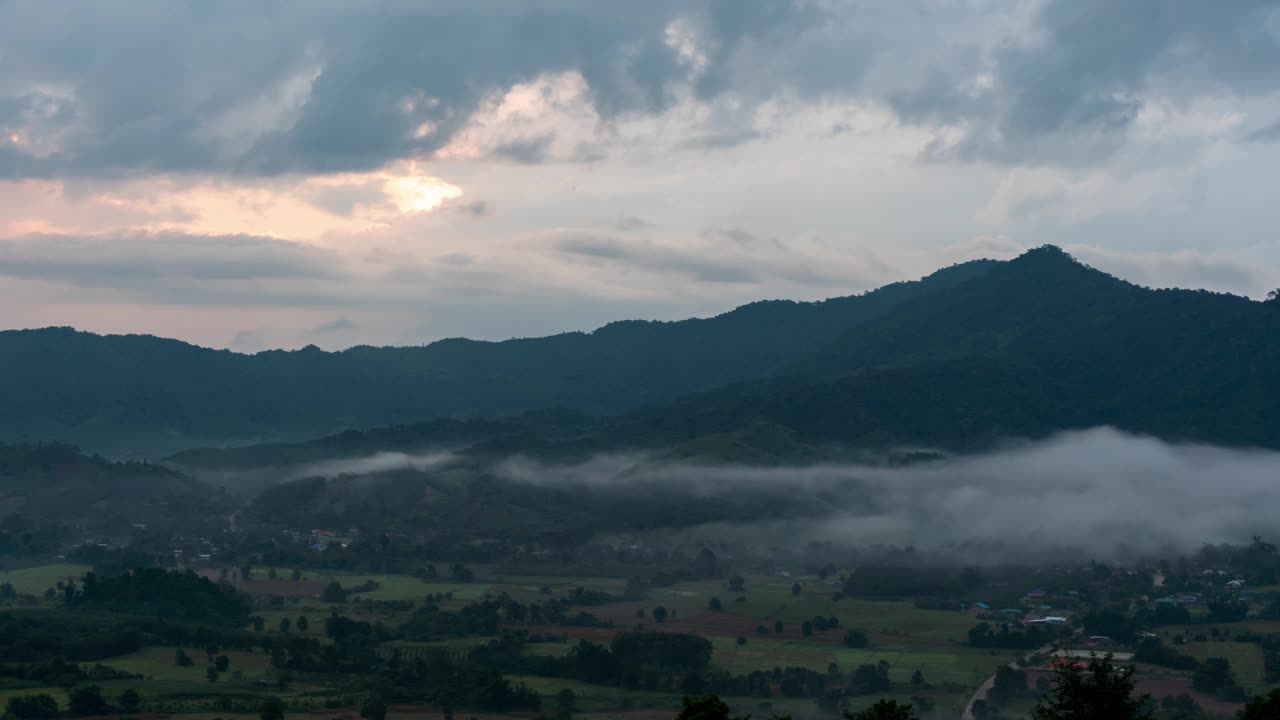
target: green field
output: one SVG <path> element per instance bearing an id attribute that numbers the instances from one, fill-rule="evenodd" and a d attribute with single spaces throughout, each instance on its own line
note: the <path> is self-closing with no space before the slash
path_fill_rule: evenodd
<path id="1" fill-rule="evenodd" d="M 991 656 L 988 652 L 956 647 L 955 651 L 904 651 L 888 648 L 849 649 L 837 645 L 798 640 L 779 640 L 750 637 L 745 645 L 738 645 L 736 638 L 713 637 L 713 666 L 737 674 L 788 666 L 805 667 L 824 672 L 833 661 L 846 674 L 859 665 L 888 661 L 891 667 L 890 676 L 894 682 L 908 683 L 915 670 L 920 670 L 929 683 L 975 687 L 999 666 L 1010 661 L 1008 656 Z"/>
<path id="2" fill-rule="evenodd" d="M 74 579 L 78 582 L 81 575 L 92 568 L 85 565 L 66 563 L 57 563 L 9 571 L 0 571 L 0 584 L 11 583 L 17 592 L 41 596 L 47 589 L 55 587 L 58 582 Z"/>
<path id="3" fill-rule="evenodd" d="M 10 698 L 32 695 L 45 694 L 49 695 L 55 699 L 59 704 L 59 706 L 65 708 L 68 700 L 67 693 L 64 688 L 52 687 L 46 687 L 42 688 L 24 688 L 18 689 L 0 688 L 0 708 L 3 708 Z"/>
<path id="4" fill-rule="evenodd" d="M 1266 687 L 1262 649 L 1257 644 L 1238 642 L 1217 642 L 1211 641 L 1186 643 L 1176 649 L 1201 661 L 1210 657 L 1220 657 L 1228 660 L 1241 686 L 1253 691 L 1260 691 Z"/>
<path id="5" fill-rule="evenodd" d="M 206 678 L 207 655 L 202 651 L 185 647 L 186 653 L 193 659 L 194 665 L 186 667 L 178 666 L 175 661 L 176 647 L 148 647 L 138 652 L 109 659 L 102 662 L 120 671 L 141 674 L 149 681 L 174 681 L 199 683 L 211 687 Z M 264 653 L 251 653 L 236 651 L 220 652 L 228 657 L 230 661 L 230 671 L 241 671 L 246 681 L 251 681 L 266 675 L 269 665 L 269 656 Z M 230 677 L 229 672 L 224 674 L 224 681 Z"/>

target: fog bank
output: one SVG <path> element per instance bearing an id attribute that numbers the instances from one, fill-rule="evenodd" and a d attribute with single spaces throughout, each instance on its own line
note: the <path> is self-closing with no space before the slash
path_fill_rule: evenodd
<path id="1" fill-rule="evenodd" d="M 833 465 L 787 468 L 708 467 L 648 461 L 636 455 L 603 456 L 575 466 L 545 466 L 525 460 L 511 460 L 499 465 L 498 472 L 511 480 L 544 484 L 581 484 L 597 487 L 640 484 L 689 490 L 701 495 L 736 492 L 820 493 L 831 500 L 829 512 L 808 518 L 768 520 L 720 532 L 741 531 L 782 542 L 825 540 L 856 546 L 890 544 L 936 550 L 1029 555 L 1075 551 L 1102 556 L 1185 552 L 1207 543 L 1246 542 L 1254 534 L 1276 537 L 1276 509 L 1280 507 L 1280 453 L 1167 443 L 1106 428 L 1062 434 L 1046 441 L 1022 444 L 984 455 L 955 457 L 896 468 L 861 465 Z"/>

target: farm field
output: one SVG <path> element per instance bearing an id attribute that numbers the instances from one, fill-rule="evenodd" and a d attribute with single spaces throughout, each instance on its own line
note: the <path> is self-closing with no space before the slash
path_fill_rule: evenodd
<path id="1" fill-rule="evenodd" d="M 1250 691 L 1259 691 L 1265 687 L 1265 669 L 1262 652 L 1258 645 L 1252 643 L 1234 642 L 1210 642 L 1188 642 L 1178 648 L 1182 652 L 1202 661 L 1210 657 L 1222 657 L 1228 660 L 1241 685 Z"/>
<path id="2" fill-rule="evenodd" d="M 0 570 L 0 584 L 12 584 L 16 592 L 40 596 L 47 590 L 55 587 L 59 581 L 78 580 L 81 575 L 92 568 L 86 565 L 67 563 L 56 563 L 8 571 Z"/>

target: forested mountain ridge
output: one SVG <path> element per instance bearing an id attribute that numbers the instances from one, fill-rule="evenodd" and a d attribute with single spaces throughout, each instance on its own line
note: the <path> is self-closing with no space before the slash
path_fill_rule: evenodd
<path id="1" fill-rule="evenodd" d="M 596 414 L 620 413 L 726 384 L 767 376 L 862 323 L 881 316 L 899 304 L 951 288 L 998 265 L 991 261 L 976 261 L 944 269 L 920 281 L 896 283 L 864 294 L 813 303 L 759 301 L 713 318 L 668 322 L 629 321 L 613 323 L 592 332 L 494 342 L 449 339 L 421 347 L 387 348 L 362 347 L 331 353 L 314 348 L 243 355 L 150 336 L 101 336 L 65 328 L 0 332 L 0 400 L 8 410 L 0 419 L 0 439 L 57 439 L 111 454 L 154 454 L 200 445 L 310 437 L 349 429 L 448 417 L 502 416 L 556 406 Z"/>
<path id="2" fill-rule="evenodd" d="M 1036 438 L 1058 431 L 1106 425 L 1168 439 L 1245 446 L 1280 447 L 1280 309 L 1280 304 L 1203 291 L 1146 289 L 1084 266 L 1057 248 L 1045 247 L 1029 252 L 978 277 L 930 297 L 906 303 L 854 329 L 773 377 L 700 393 L 666 407 L 640 411 L 596 441 L 605 446 L 629 437 L 648 437 L 648 444 L 662 446 L 766 422 L 800 442 L 830 446 L 874 447 L 920 445 L 958 450 L 977 449 L 1006 438 Z"/>

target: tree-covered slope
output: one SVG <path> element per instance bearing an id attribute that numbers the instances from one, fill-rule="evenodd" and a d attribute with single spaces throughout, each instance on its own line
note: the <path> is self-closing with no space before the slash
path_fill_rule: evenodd
<path id="1" fill-rule="evenodd" d="M 1280 311 L 1280 302 L 1259 303 L 1240 297 L 1189 290 L 1152 290 L 1135 286 L 1080 264 L 1056 248 L 1039 248 L 951 289 L 907 303 L 852 330 L 773 377 L 701 393 L 664 407 L 640 411 L 591 441 L 607 446 L 632 436 L 657 447 L 730 431 L 761 421 L 785 429 L 801 442 L 850 447 L 921 444 L 956 449 L 981 447 L 1004 438 L 1044 436 L 1055 431 L 1105 424 L 1175 440 L 1280 447 Z"/>
<path id="2" fill-rule="evenodd" d="M 131 525 L 147 526 L 152 532 L 178 528 L 191 532 L 208 527 L 219 527 L 233 507 L 231 499 L 223 492 L 170 469 L 153 464 L 137 462 L 112 462 L 98 456 L 85 455 L 72 446 L 53 443 L 25 444 L 0 444 L 0 530 L 25 530 L 50 524 L 79 527 L 92 532 L 112 533 L 115 538 Z"/>
<path id="3" fill-rule="evenodd" d="M 599 414 L 619 413 L 725 384 L 767 376 L 862 323 L 878 318 L 898 305 L 939 292 L 986 272 L 997 264 L 983 260 L 946 269 L 920 281 L 894 284 L 866 294 L 814 303 L 775 301 L 753 303 L 715 318 L 668 322 L 619 321 L 592 332 L 498 342 L 446 340 L 423 347 L 391 348 L 359 347 L 331 354 L 315 348 L 242 355 L 149 336 L 100 336 L 64 328 L 0 332 L 0 405 L 0 439 L 58 439 L 110 453 L 155 453 L 206 444 L 314 436 L 346 429 L 445 417 L 499 416 L 555 406 Z"/>

